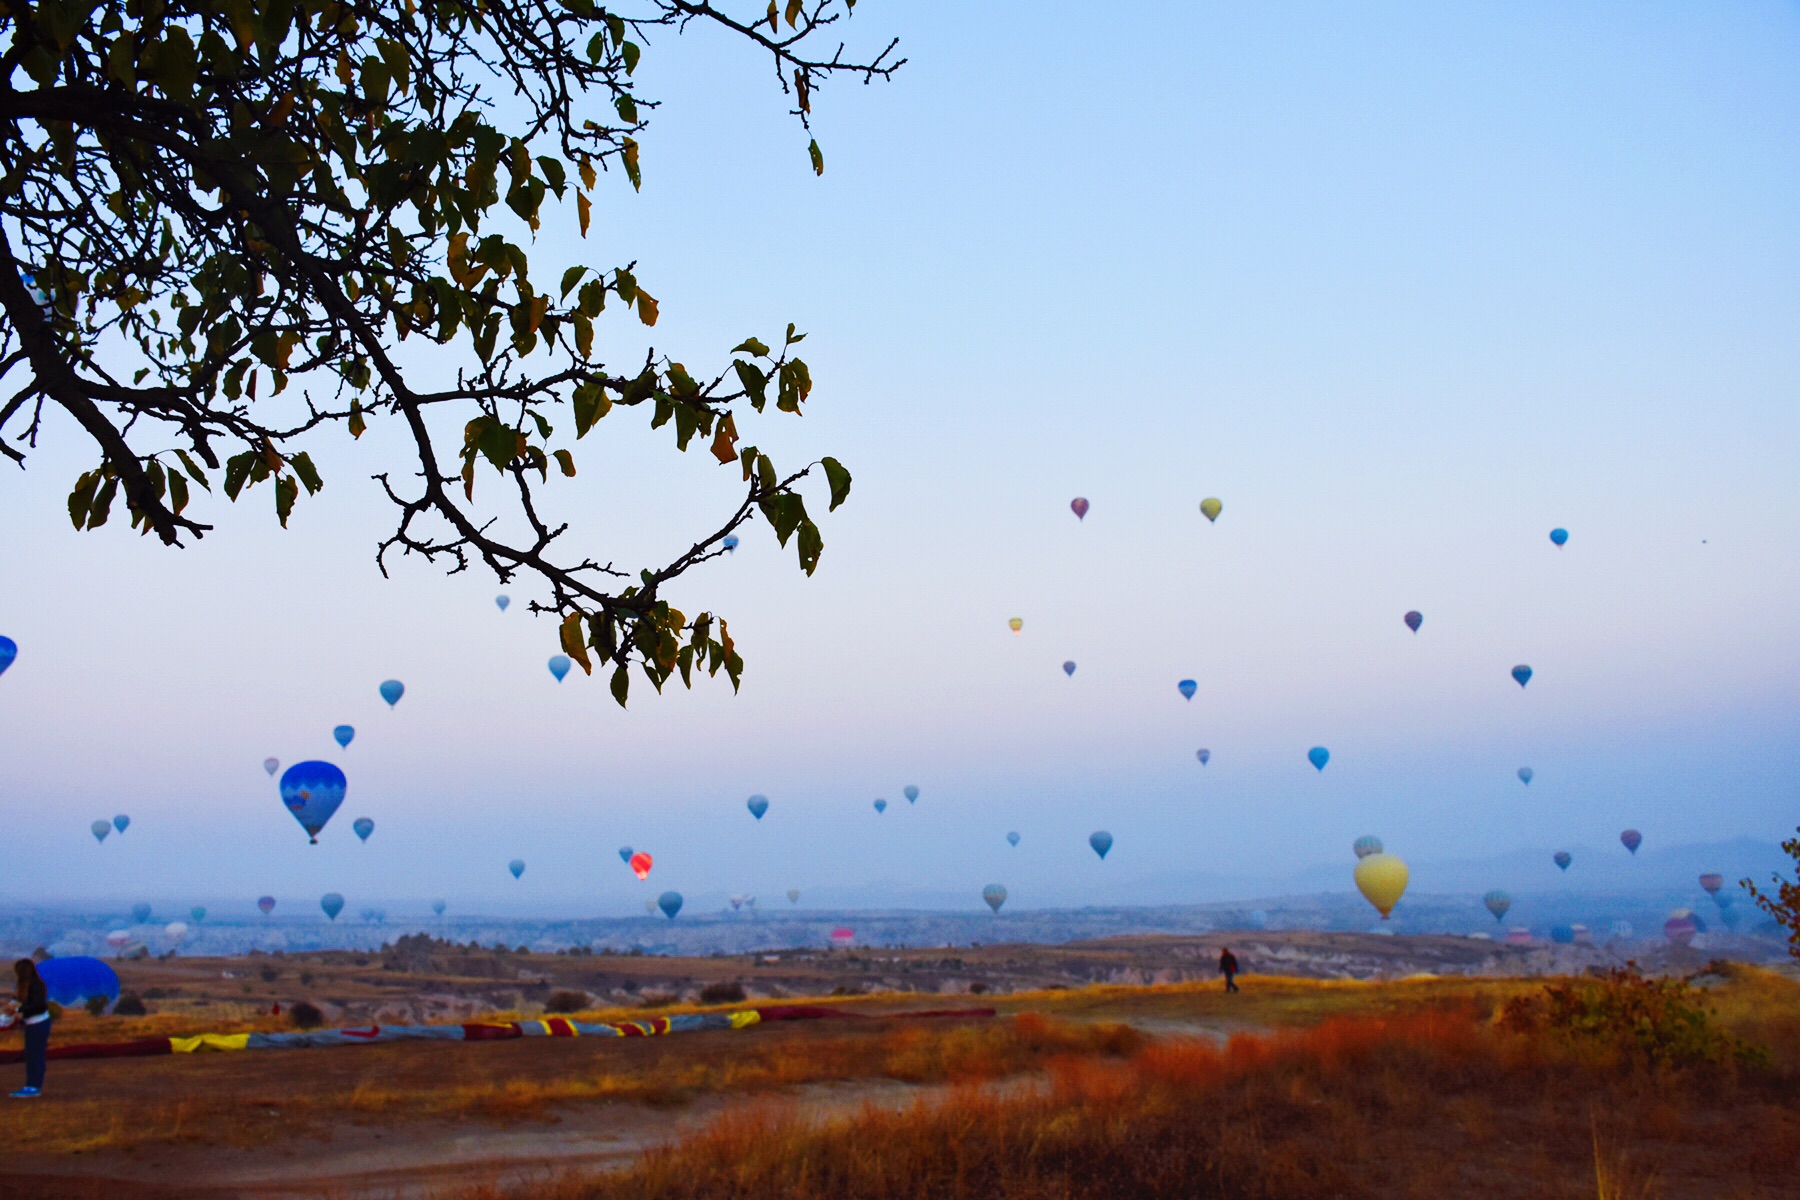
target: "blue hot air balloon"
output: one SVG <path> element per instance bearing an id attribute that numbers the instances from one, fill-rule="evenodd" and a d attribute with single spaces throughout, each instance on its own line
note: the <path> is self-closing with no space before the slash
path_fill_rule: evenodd
<path id="1" fill-rule="evenodd" d="M 921 793 L 919 788 L 915 785 L 906 785 L 903 789 L 903 794 L 909 803 L 916 803 Z"/>
<path id="2" fill-rule="evenodd" d="M 113 831 L 111 822 L 102 819 L 94 821 L 91 825 L 90 829 L 97 842 L 103 842 L 108 835 Z"/>
<path id="3" fill-rule="evenodd" d="M 1549 535 L 1550 539 L 1556 547 L 1561 547 L 1567 542 L 1569 535 L 1566 529 L 1559 527 L 1553 529 Z"/>
<path id="4" fill-rule="evenodd" d="M 1512 905 L 1511 897 L 1504 891 L 1496 889 L 1488 892 L 1483 899 L 1483 904 L 1497 922 L 1501 920 Z"/>
<path id="5" fill-rule="evenodd" d="M 1528 786 L 1534 777 L 1534 772 L 1532 768 L 1528 767 L 1520 767 L 1516 773 L 1521 782 Z"/>
<path id="6" fill-rule="evenodd" d="M 1004 886 L 997 884 L 989 884 L 983 890 L 982 897 L 985 903 L 997 914 L 1007 898 L 1007 890 Z"/>
<path id="7" fill-rule="evenodd" d="M 1010 845 L 1015 847 L 1019 844 L 1020 836 L 1019 832 L 1013 831 L 1006 834 L 1006 839 Z"/>
<path id="8" fill-rule="evenodd" d="M 280 764 L 278 758 L 270 757 L 263 760 L 263 766 L 266 772 L 269 776 L 273 777 Z"/>
<path id="9" fill-rule="evenodd" d="M 632 847 L 627 845 L 620 848 L 618 852 L 619 856 L 623 862 L 629 863 L 634 852 Z"/>
<path id="10" fill-rule="evenodd" d="M 1563 945 L 1573 944 L 1575 937 L 1575 931 L 1572 925 L 1559 923 L 1551 927 L 1550 934 L 1552 942 Z"/>
<path id="11" fill-rule="evenodd" d="M 152 907 L 147 903 L 140 902 L 132 906 L 132 914 L 135 924 L 143 924 L 147 922 L 152 912 Z"/>
<path id="12" fill-rule="evenodd" d="M 375 824 L 372 819 L 365 817 L 356 819 L 353 823 L 353 830 L 362 842 L 366 842 L 374 830 Z"/>
<path id="13" fill-rule="evenodd" d="M 441 917 L 447 908 L 447 903 L 442 898 L 431 902 L 431 907 L 434 914 Z"/>
<path id="14" fill-rule="evenodd" d="M 1114 839 L 1110 833 L 1103 830 L 1094 832 L 1088 840 L 1091 847 L 1103 861 L 1112 846 Z"/>
<path id="15" fill-rule="evenodd" d="M 0 636 L 0 674 L 4 674 L 16 658 L 17 654 L 17 643 L 9 637 Z"/>
<path id="16" fill-rule="evenodd" d="M 510 599 L 508 595 L 504 594 L 500 594 L 495 597 L 495 602 L 499 610 L 503 612 L 506 611 L 510 604 Z"/>
<path id="17" fill-rule="evenodd" d="M 1528 665 L 1520 664 L 1512 668 L 1511 675 L 1522 689 L 1527 685 L 1533 674 L 1532 668 Z"/>
<path id="18" fill-rule="evenodd" d="M 330 920 L 334 921 L 345 905 L 344 897 L 339 893 L 328 893 L 321 897 L 320 906 Z"/>
<path id="19" fill-rule="evenodd" d="M 123 834 L 131 823 L 131 819 L 128 815 L 122 814 L 118 814 L 113 819 L 113 824 L 117 832 Z"/>
<path id="20" fill-rule="evenodd" d="M 1184 679 L 1178 682 L 1178 689 L 1184 698 L 1191 701 L 1197 690 L 1197 684 L 1195 680 L 1191 679 Z"/>
<path id="21" fill-rule="evenodd" d="M 1384 846 L 1380 838 L 1370 835 L 1364 835 L 1356 839 L 1353 844 L 1353 851 L 1359 860 L 1374 854 L 1384 853 Z"/>
<path id="22" fill-rule="evenodd" d="M 523 860 L 519 859 L 514 859 L 509 862 L 508 869 L 514 878 L 517 879 L 521 877 L 525 869 L 525 864 Z"/>
<path id="23" fill-rule="evenodd" d="M 1570 853 L 1566 851 L 1558 851 L 1553 856 L 1553 860 L 1560 869 L 1566 872 L 1572 861 L 1572 857 Z"/>
<path id="24" fill-rule="evenodd" d="M 315 760 L 294 764 L 283 773 L 279 782 L 280 795 L 284 804 L 307 832 L 315 845 L 317 836 L 341 804 L 347 788 L 347 781 L 343 772 L 333 764 Z"/>
<path id="25" fill-rule="evenodd" d="M 207 912 L 206 908 L 199 906 L 195 906 L 190 909 L 190 917 L 195 924 L 203 922 L 206 916 Z"/>
<path id="26" fill-rule="evenodd" d="M 38 965 L 38 972 L 45 985 L 47 1000 L 65 1007 L 81 1006 L 94 996 L 102 997 L 109 1003 L 117 1000 L 120 992 L 120 982 L 114 970 L 101 960 L 83 956 L 58 957 L 45 960 Z"/>
<path id="27" fill-rule="evenodd" d="M 887 805 L 886 800 L 878 798 L 874 801 L 873 805 L 878 814 L 885 812 Z"/>
<path id="28" fill-rule="evenodd" d="M 1209 763 L 1211 754 L 1209 749 L 1203 748 L 1196 751 L 1196 756 L 1198 760 L 1203 767 Z"/>
<path id="29" fill-rule="evenodd" d="M 558 682 L 560 683 L 569 672 L 572 664 L 569 657 L 558 653 L 549 659 L 547 665 L 549 670 Z"/>
<path id="30" fill-rule="evenodd" d="M 404 684 L 398 680 L 389 679 L 379 684 L 379 692 L 383 699 L 389 704 L 390 708 L 396 705 L 403 695 L 405 690 Z"/>
<path id="31" fill-rule="evenodd" d="M 1067 676 L 1072 676 L 1075 672 L 1077 668 L 1077 664 L 1073 661 L 1066 661 L 1062 664 L 1062 668 Z"/>
<path id="32" fill-rule="evenodd" d="M 740 542 L 736 534 L 732 534 L 725 537 L 722 541 L 723 548 L 728 552 L 734 553 Z"/>
<path id="33" fill-rule="evenodd" d="M 341 748 L 347 748 L 355 736 L 355 728 L 347 724 L 338 726 L 333 729 L 333 738 Z"/>
<path id="34" fill-rule="evenodd" d="M 1316 769 L 1322 772 L 1331 757 L 1328 749 L 1322 746 L 1315 746 L 1308 751 L 1307 758 Z"/>
<path id="35" fill-rule="evenodd" d="M 759 794 L 749 797 L 746 803 L 749 811 L 758 821 L 764 816 L 769 806 L 769 802 L 766 797 Z M 626 853 L 625 858 L 629 860 L 630 855 Z"/>
<path id="36" fill-rule="evenodd" d="M 671 890 L 663 893 L 657 898 L 657 904 L 666 917 L 673 920 L 683 906 L 683 899 L 680 893 Z"/>

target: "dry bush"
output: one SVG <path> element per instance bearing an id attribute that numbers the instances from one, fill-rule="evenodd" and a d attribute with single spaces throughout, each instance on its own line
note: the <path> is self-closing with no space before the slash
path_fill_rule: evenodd
<path id="1" fill-rule="evenodd" d="M 287 1014 L 289 1023 L 297 1029 L 306 1030 L 318 1028 L 324 1023 L 323 1013 L 317 1006 L 307 1001 L 300 1001 L 293 1004 L 288 1010 Z"/>
<path id="2" fill-rule="evenodd" d="M 723 982 L 710 983 L 702 988 L 699 994 L 700 1002 L 705 1005 L 739 1003 L 746 1001 L 746 993 L 741 983 L 735 981 Z"/>
<path id="3" fill-rule="evenodd" d="M 1551 983 L 1535 996 L 1517 997 L 1506 1004 L 1498 1021 L 1503 1028 L 1552 1038 L 1574 1045 L 1616 1055 L 1637 1064 L 1661 1068 L 1733 1062 L 1748 1065 L 1766 1064 L 1767 1053 L 1736 1038 L 1716 1027 L 1704 996 L 1682 979 L 1646 977 L 1630 965 L 1593 978 Z"/>
<path id="4" fill-rule="evenodd" d="M 148 1011 L 143 999 L 135 993 L 129 992 L 123 992 L 115 1003 L 113 1010 L 115 1015 L 139 1017 L 146 1015 Z"/>
<path id="5" fill-rule="evenodd" d="M 556 990 L 551 993 L 545 1002 L 545 1012 L 553 1014 L 565 1014 L 583 1012 L 589 1006 L 589 998 L 586 993 L 572 990 Z"/>

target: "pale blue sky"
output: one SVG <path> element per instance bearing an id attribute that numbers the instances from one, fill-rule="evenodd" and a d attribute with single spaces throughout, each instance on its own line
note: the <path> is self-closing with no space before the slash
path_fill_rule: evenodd
<path id="1" fill-rule="evenodd" d="M 642 70 L 664 104 L 644 142 L 645 188 L 600 205 L 590 245 L 547 233 L 538 255 L 628 261 L 663 305 L 657 344 L 697 367 L 745 336 L 800 323 L 817 386 L 805 419 L 765 418 L 748 435 L 788 461 L 833 452 L 856 473 L 852 503 L 824 522 L 826 556 L 807 581 L 761 526 L 673 598 L 727 613 L 750 665 L 741 696 L 716 682 L 616 709 L 599 680 L 551 681 L 552 626 L 492 606 L 493 582 L 406 563 L 384 583 L 371 560 L 389 518 L 368 478 L 399 445 L 384 428 L 314 446 L 329 485 L 281 534 L 262 494 L 233 509 L 201 501 L 220 531 L 176 553 L 112 527 L 76 536 L 61 504 L 88 455 L 62 426 L 25 473 L 0 469 L 1 627 L 22 649 L 0 686 L 0 897 L 188 896 L 450 897 L 462 910 L 527 905 L 600 915 L 635 911 L 646 891 L 967 890 L 1003 881 L 1018 905 L 1129 900 L 1134 881 L 1189 871 L 1283 879 L 1371 832 L 1420 862 L 1567 843 L 1610 847 L 1625 824 L 1661 845 L 1790 831 L 1795 822 L 1800 589 L 1800 21 L 1791 5 L 1108 5 L 907 3 L 866 1 L 851 31 L 868 43 L 897 32 L 910 62 L 891 85 L 828 87 L 817 107 L 828 172 L 816 180 L 763 64 L 708 36 L 656 43 Z M 658 560 L 733 502 L 730 473 L 615 414 L 580 446 L 581 478 L 554 494 L 603 559 Z M 350 799 L 317 848 L 307 846 L 259 764 L 331 757 L 350 774 Z M 632 881 L 613 852 L 627 842 L 658 856 L 653 888 Z M 86 825 L 121 810 L 135 825 L 96 847 Z M 390 675 L 409 687 L 392 713 L 374 691 Z M 1118 839 L 1104 864 L 1085 845 L 1096 826 Z M 612 326 L 621 359 L 642 347 L 640 330 Z M 759 825 L 742 808 L 753 791 L 773 802 Z M 340 721 L 361 731 L 348 752 L 329 742 Z M 1334 754 L 1321 776 L 1303 758 L 1319 742 Z M 348 826 L 365 813 L 379 828 L 365 847 Z M 1538 673 L 1523 693 L 1506 674 L 1519 661 Z M 1209 494 L 1226 505 L 1216 526 L 1196 511 Z"/>

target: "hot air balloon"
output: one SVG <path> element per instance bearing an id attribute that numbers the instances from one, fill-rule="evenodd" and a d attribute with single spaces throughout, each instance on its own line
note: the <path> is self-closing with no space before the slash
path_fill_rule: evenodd
<path id="1" fill-rule="evenodd" d="M 1533 674 L 1532 668 L 1528 665 L 1520 664 L 1512 668 L 1511 675 L 1522 688 L 1526 686 Z"/>
<path id="2" fill-rule="evenodd" d="M 1523 784 L 1528 786 L 1534 777 L 1534 772 L 1532 768 L 1528 767 L 1521 767 L 1516 771 L 1517 776 Z"/>
<path id="3" fill-rule="evenodd" d="M 559 684 L 569 672 L 572 664 L 569 656 L 558 654 L 550 657 L 547 664 L 549 670 Z"/>
<path id="4" fill-rule="evenodd" d="M 679 912 L 683 904 L 683 899 L 680 893 L 671 890 L 663 893 L 658 897 L 656 903 L 666 917 L 672 920 Z"/>
<path id="5" fill-rule="evenodd" d="M 3 674 L 11 666 L 17 655 L 17 643 L 9 637 L 0 636 L 0 674 Z"/>
<path id="6" fill-rule="evenodd" d="M 1017 831 L 1007 832 L 1006 839 L 1010 845 L 1016 847 L 1019 843 L 1020 839 L 1020 835 Z"/>
<path id="7" fill-rule="evenodd" d="M 1372 835 L 1365 835 L 1357 838 L 1353 844 L 1353 852 L 1359 860 L 1372 854 L 1383 853 L 1384 847 L 1380 838 Z"/>
<path id="8" fill-rule="evenodd" d="M 1008 626 L 1015 635 L 1019 634 L 1022 628 L 1022 619 L 1018 617 L 1013 617 L 1008 620 Z"/>
<path id="9" fill-rule="evenodd" d="M 362 842 L 366 842 L 376 827 L 372 819 L 364 817 L 356 819 L 353 823 L 353 830 Z"/>
<path id="10" fill-rule="evenodd" d="M 1670 942 L 1678 946 L 1685 947 L 1689 945 L 1699 931 L 1698 924 L 1688 910 L 1678 909 L 1668 919 L 1663 926 L 1665 936 Z"/>
<path id="11" fill-rule="evenodd" d="M 1307 758 L 1318 771 L 1322 772 L 1331 757 L 1328 749 L 1322 746 L 1315 746 L 1308 751 Z"/>
<path id="12" fill-rule="evenodd" d="M 1007 891 L 1004 886 L 997 884 L 990 884 L 983 889 L 982 898 L 986 902 L 993 912 L 997 914 L 1007 898 Z"/>
<path id="13" fill-rule="evenodd" d="M 1410 630 L 1416 634 L 1422 624 L 1422 614 L 1415 610 L 1405 613 L 1403 619 L 1404 623 Z"/>
<path id="14" fill-rule="evenodd" d="M 748 810 L 757 820 L 761 819 L 769 807 L 767 798 L 759 794 L 750 796 L 746 802 Z"/>
<path id="15" fill-rule="evenodd" d="M 120 990 L 119 979 L 111 967 L 97 959 L 84 956 L 57 956 L 38 963 L 38 973 L 44 984 L 48 1001 L 67 1007 L 78 1007 L 97 995 L 110 1003 L 118 998 Z M 121 943 L 130 941 L 128 933 Z"/>
<path id="16" fill-rule="evenodd" d="M 132 914 L 135 924 L 143 924 L 147 922 L 152 912 L 152 907 L 147 903 L 140 902 L 132 906 Z"/>
<path id="17" fill-rule="evenodd" d="M 1553 860 L 1560 869 L 1566 872 L 1572 861 L 1572 857 L 1570 853 L 1566 851 L 1558 851 L 1553 856 Z"/>
<path id="18" fill-rule="evenodd" d="M 903 794 L 909 804 L 915 803 L 920 796 L 921 792 L 918 786 L 908 784 L 903 789 Z"/>
<path id="19" fill-rule="evenodd" d="M 633 853 L 632 847 L 628 846 L 621 846 L 618 852 L 622 862 L 629 863 Z"/>
<path id="20" fill-rule="evenodd" d="M 1196 751 L 1196 756 L 1200 764 L 1204 767 L 1209 763 L 1211 755 L 1210 749 L 1202 748 Z"/>
<path id="21" fill-rule="evenodd" d="M 431 908 L 435 915 L 441 917 L 447 908 L 447 902 L 441 899 L 438 899 L 431 902 Z"/>
<path id="22" fill-rule="evenodd" d="M 786 895 L 791 903 L 797 903 L 801 892 L 797 889 L 788 889 Z"/>
<path id="23" fill-rule="evenodd" d="M 654 915 L 657 910 L 657 900 L 653 897 L 645 900 L 645 909 L 648 914 Z"/>
<path id="24" fill-rule="evenodd" d="M 1504 891 L 1496 889 L 1488 892 L 1483 898 L 1483 903 L 1485 907 L 1493 916 L 1497 923 L 1501 920 L 1512 905 L 1511 897 Z"/>
<path id="25" fill-rule="evenodd" d="M 1634 829 L 1625 829 L 1620 836 L 1620 841 L 1634 857 L 1643 840 L 1640 832 Z"/>
<path id="26" fill-rule="evenodd" d="M 265 771 L 272 778 L 279 767 L 279 760 L 273 757 L 269 757 L 264 760 L 262 765 Z"/>
<path id="27" fill-rule="evenodd" d="M 128 815 L 120 814 L 113 817 L 113 824 L 115 829 L 118 833 L 123 834 L 131 823 L 131 819 Z"/>
<path id="28" fill-rule="evenodd" d="M 207 912 L 206 908 L 199 906 L 195 906 L 190 909 L 190 918 L 195 924 L 199 924 L 203 922 Z"/>
<path id="29" fill-rule="evenodd" d="M 276 904 L 275 897 L 265 895 L 257 900 L 257 906 L 262 913 L 266 916 L 271 913 Z"/>
<path id="30" fill-rule="evenodd" d="M 1077 664 L 1073 661 L 1065 661 L 1062 665 L 1065 675 L 1071 677 L 1075 673 Z"/>
<path id="31" fill-rule="evenodd" d="M 1406 864 L 1396 856 L 1384 853 L 1375 853 L 1361 859 L 1355 868 L 1354 879 L 1359 890 L 1381 915 L 1382 920 L 1386 921 L 1406 889 L 1409 873 Z"/>
<path id="32" fill-rule="evenodd" d="M 97 842 L 103 842 L 112 831 L 112 826 L 110 822 L 103 819 L 92 822 L 90 830 Z"/>
<path id="33" fill-rule="evenodd" d="M 885 812 L 887 805 L 886 799 L 878 798 L 873 802 L 873 806 L 878 814 Z"/>
<path id="34" fill-rule="evenodd" d="M 1723 884 L 1722 874 L 1710 872 L 1699 876 L 1699 884 L 1708 894 L 1716 899 Z"/>
<path id="35" fill-rule="evenodd" d="M 725 537 L 722 541 L 723 548 L 728 552 L 734 553 L 740 541 L 737 535 L 733 534 Z"/>
<path id="36" fill-rule="evenodd" d="M 504 612 L 509 607 L 510 599 L 506 594 L 500 594 L 495 597 L 495 602 L 500 611 Z"/>
<path id="37" fill-rule="evenodd" d="M 522 875 L 525 869 L 525 864 L 523 860 L 519 859 L 514 859 L 508 863 L 507 868 L 515 879 L 519 879 Z"/>
<path id="38" fill-rule="evenodd" d="M 333 729 L 333 738 L 341 748 L 347 748 L 355 736 L 355 728 L 349 725 L 339 725 Z"/>
<path id="39" fill-rule="evenodd" d="M 630 855 L 628 862 L 630 868 L 639 880 L 646 880 L 653 866 L 653 859 L 651 855 L 645 852 L 635 852 Z"/>
<path id="40" fill-rule="evenodd" d="M 321 897 L 320 906 L 330 920 L 334 921 L 343 908 L 345 903 L 344 897 L 339 893 L 328 893 Z"/>
<path id="41" fill-rule="evenodd" d="M 121 929 L 109 932 L 106 936 L 106 943 L 116 951 L 124 949 L 133 940 L 130 931 Z"/>
<path id="42" fill-rule="evenodd" d="M 282 774 L 279 786 L 282 801 L 310 836 L 311 842 L 316 844 L 317 836 L 341 804 L 347 788 L 347 781 L 342 771 L 334 765 L 323 761 L 305 761 L 291 766 Z"/>
<path id="43" fill-rule="evenodd" d="M 1197 690 L 1197 684 L 1195 680 L 1191 679 L 1183 679 L 1178 682 L 1177 686 L 1180 693 L 1185 699 L 1191 701 Z"/>
<path id="44" fill-rule="evenodd" d="M 405 689 L 404 684 L 398 680 L 391 679 L 383 682 L 379 685 L 379 692 L 382 698 L 389 704 L 390 708 L 394 707 L 403 696 Z"/>
<path id="45" fill-rule="evenodd" d="M 1114 841 L 1113 836 L 1108 832 L 1103 830 L 1092 833 L 1088 840 L 1091 847 L 1103 861 L 1112 846 Z"/>
<path id="46" fill-rule="evenodd" d="M 1070 504 L 1070 508 L 1079 519 L 1084 519 L 1086 514 L 1089 510 L 1090 505 L 1088 499 L 1081 497 L 1075 497 Z"/>
<path id="47" fill-rule="evenodd" d="M 1573 944 L 1575 937 L 1575 931 L 1572 925 L 1560 923 L 1551 926 L 1550 937 L 1553 943 L 1561 945 Z"/>
<path id="48" fill-rule="evenodd" d="M 1549 535 L 1550 539 L 1556 547 L 1561 547 L 1567 542 L 1569 535 L 1566 529 L 1559 527 L 1553 529 Z"/>
<path id="49" fill-rule="evenodd" d="M 853 945 L 855 935 L 853 930 L 847 927 L 839 927 L 833 929 L 829 936 L 830 941 L 835 947 L 846 948 Z"/>
<path id="50" fill-rule="evenodd" d="M 1200 503 L 1200 510 L 1209 522 L 1215 522 L 1222 510 L 1222 502 L 1216 498 L 1207 498 Z"/>
<path id="51" fill-rule="evenodd" d="M 179 922 L 174 922 L 165 926 L 163 933 L 169 940 L 178 943 L 184 939 L 189 930 L 189 926 L 185 923 Z"/>

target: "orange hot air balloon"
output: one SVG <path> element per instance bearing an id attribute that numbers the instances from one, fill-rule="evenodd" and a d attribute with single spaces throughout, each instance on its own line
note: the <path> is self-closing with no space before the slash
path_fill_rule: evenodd
<path id="1" fill-rule="evenodd" d="M 651 855 L 645 852 L 640 851 L 635 853 L 630 857 L 628 865 L 639 880 L 646 880 L 653 866 L 653 859 Z"/>

